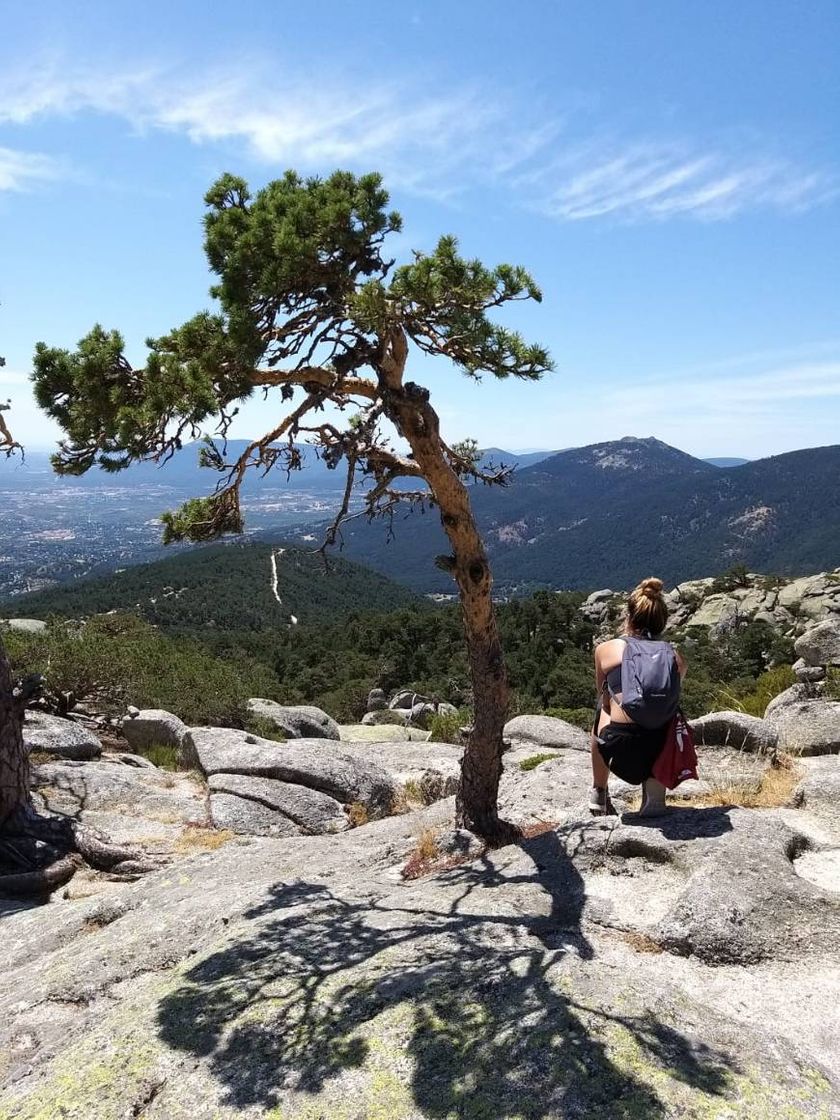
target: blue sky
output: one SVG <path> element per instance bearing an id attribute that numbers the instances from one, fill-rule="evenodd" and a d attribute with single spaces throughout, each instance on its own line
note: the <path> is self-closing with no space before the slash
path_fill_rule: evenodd
<path id="1" fill-rule="evenodd" d="M 442 363 L 417 362 L 415 374 L 430 383 L 448 435 L 511 448 L 562 447 L 628 435 L 655 435 L 694 454 L 757 456 L 840 440 L 840 69 L 836 64 L 840 9 L 835 0 L 707 0 L 415 2 L 242 0 L 234 5 L 148 0 L 144 3 L 0 3 L 4 43 L 0 90 L 0 305 L 0 399 L 12 398 L 14 434 L 35 448 L 58 435 L 32 403 L 26 376 L 36 340 L 71 346 L 97 321 L 124 331 L 131 359 L 142 362 L 144 337 L 165 331 L 207 304 L 208 276 L 201 248 L 202 194 L 220 171 L 233 169 L 257 186 L 291 166 L 307 172 L 381 169 L 406 225 L 394 252 L 431 248 L 441 232 L 456 232 L 466 253 L 527 265 L 545 291 L 542 305 L 517 309 L 510 322 L 551 348 L 558 370 L 542 383 L 470 383 Z M 258 435 L 266 428 L 266 405 L 246 404 L 234 435 Z"/>

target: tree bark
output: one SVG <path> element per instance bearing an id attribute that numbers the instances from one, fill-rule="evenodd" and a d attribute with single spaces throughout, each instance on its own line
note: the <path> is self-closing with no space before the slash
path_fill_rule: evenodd
<path id="1" fill-rule="evenodd" d="M 30 781 L 28 757 L 24 748 L 22 731 L 23 719 L 23 705 L 21 700 L 14 695 L 10 665 L 0 636 L 0 832 L 6 827 L 9 821 L 20 815 L 30 805 Z"/>
<path id="2" fill-rule="evenodd" d="M 22 696 L 15 695 L 9 662 L 0 637 L 0 897 L 46 896 L 70 880 L 82 859 L 96 868 L 133 875 L 152 869 L 156 864 L 143 858 L 141 853 L 114 845 L 69 817 L 39 815 L 32 803 L 29 758 L 23 740 L 24 703 Z"/>
<path id="3" fill-rule="evenodd" d="M 457 823 L 495 845 L 509 843 L 520 835 L 519 829 L 498 817 L 497 797 L 502 770 L 503 729 L 509 700 L 507 673 L 492 598 L 492 577 L 486 553 L 472 513 L 468 490 L 449 463 L 439 437 L 439 418 L 429 402 L 427 391 L 410 383 L 398 387 L 393 383 L 386 396 L 386 412 L 407 441 L 440 510 L 441 523 L 452 547 L 452 573 L 458 585 L 469 660 L 474 704 L 474 724 L 466 744 L 462 762 L 461 782 L 456 802 Z"/>

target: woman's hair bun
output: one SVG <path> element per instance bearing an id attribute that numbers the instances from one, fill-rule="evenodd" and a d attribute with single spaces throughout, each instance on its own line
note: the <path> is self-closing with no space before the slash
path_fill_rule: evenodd
<path id="1" fill-rule="evenodd" d="M 650 599 L 658 598 L 662 594 L 663 582 L 660 578 L 651 577 L 646 579 L 641 582 L 638 589 L 641 594 Z"/>

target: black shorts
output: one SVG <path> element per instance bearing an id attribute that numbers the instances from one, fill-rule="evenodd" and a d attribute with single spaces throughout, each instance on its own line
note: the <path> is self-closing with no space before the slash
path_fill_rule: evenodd
<path id="1" fill-rule="evenodd" d="M 594 733 L 600 753 L 611 772 L 629 784 L 641 784 L 651 776 L 654 763 L 665 745 L 669 724 L 653 730 L 631 723 L 609 723 L 598 733 L 597 728 L 600 711 L 600 706 L 595 719 Z"/>

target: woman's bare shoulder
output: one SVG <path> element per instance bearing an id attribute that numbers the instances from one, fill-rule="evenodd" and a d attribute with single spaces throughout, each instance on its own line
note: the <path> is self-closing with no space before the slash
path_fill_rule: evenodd
<path id="1" fill-rule="evenodd" d="M 613 665 L 619 663 L 623 656 L 625 645 L 622 639 L 611 639 L 599 644 L 595 650 L 595 660 L 597 665 Z"/>

